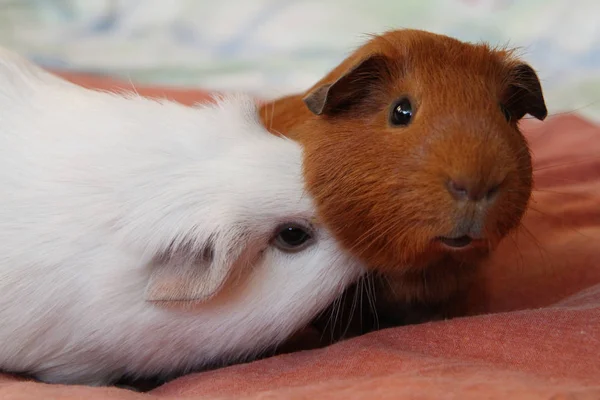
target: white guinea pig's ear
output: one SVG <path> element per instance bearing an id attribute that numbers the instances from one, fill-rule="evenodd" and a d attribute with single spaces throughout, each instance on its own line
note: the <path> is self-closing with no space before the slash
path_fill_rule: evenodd
<path id="1" fill-rule="evenodd" d="M 155 257 L 151 267 L 151 272 L 145 293 L 145 300 L 152 302 L 206 301 L 218 294 L 239 262 L 239 254 L 225 253 L 216 250 L 213 242 L 209 242 L 200 249 L 193 245 L 183 245 L 168 249 Z"/>
<path id="2" fill-rule="evenodd" d="M 367 97 L 377 89 L 389 73 L 387 64 L 388 60 L 382 55 L 375 54 L 364 58 L 355 63 L 340 77 L 332 83 L 325 83 L 315 87 L 308 93 L 304 96 L 303 101 L 309 110 L 316 115 L 334 115 L 347 110 L 358 104 L 364 102 Z"/>

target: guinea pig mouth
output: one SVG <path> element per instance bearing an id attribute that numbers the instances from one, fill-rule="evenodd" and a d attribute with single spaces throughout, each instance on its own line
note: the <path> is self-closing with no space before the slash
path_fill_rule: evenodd
<path id="1" fill-rule="evenodd" d="M 484 238 L 474 238 L 468 235 L 464 235 L 457 237 L 446 237 L 442 236 L 436 237 L 434 241 L 440 244 L 443 249 L 454 251 L 459 251 L 459 252 L 479 249 L 480 250 L 488 248 L 488 241 Z"/>
<path id="2" fill-rule="evenodd" d="M 473 244 L 473 239 L 467 235 L 462 236 L 453 238 L 447 237 L 438 237 L 436 238 L 440 243 L 446 247 L 453 249 L 465 249 L 469 247 Z"/>

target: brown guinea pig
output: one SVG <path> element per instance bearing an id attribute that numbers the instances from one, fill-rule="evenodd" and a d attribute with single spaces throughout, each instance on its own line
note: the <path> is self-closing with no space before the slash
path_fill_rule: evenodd
<path id="1" fill-rule="evenodd" d="M 542 121 L 548 115 L 540 83 L 535 71 L 507 49 L 495 49 L 485 44 L 470 44 L 446 36 L 418 30 L 395 30 L 373 37 L 306 92 L 285 97 L 263 105 L 261 112 L 264 125 L 274 133 L 281 132 L 304 145 L 306 187 L 315 199 L 320 217 L 344 246 L 380 275 L 374 286 L 378 316 L 392 325 L 409 321 L 406 304 L 430 305 L 446 316 L 457 311 L 438 310 L 467 286 L 482 262 L 505 236 L 519 225 L 532 192 L 532 164 L 527 142 L 517 126 L 526 113 Z M 350 292 L 363 290 L 357 285 Z"/>

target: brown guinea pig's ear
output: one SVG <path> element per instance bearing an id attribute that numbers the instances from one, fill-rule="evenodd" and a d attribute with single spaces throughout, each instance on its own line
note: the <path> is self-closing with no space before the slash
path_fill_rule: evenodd
<path id="1" fill-rule="evenodd" d="M 152 263 L 150 277 L 145 290 L 145 300 L 151 302 L 201 302 L 210 300 L 222 290 L 226 282 L 235 270 L 242 268 L 252 260 L 252 246 L 245 242 L 248 237 L 235 237 L 221 237 L 216 240 L 210 240 L 200 246 L 196 244 L 185 244 L 170 247 L 155 256 Z"/>
<path id="2" fill-rule="evenodd" d="M 387 73 L 387 66 L 385 57 L 381 55 L 371 55 L 359 61 L 352 66 L 340 77 L 332 83 L 323 84 L 316 87 L 306 94 L 303 100 L 309 110 L 316 115 L 333 115 L 347 110 L 356 104 L 364 100 Z"/>
<path id="3" fill-rule="evenodd" d="M 506 103 L 505 105 L 513 117 L 518 120 L 529 114 L 539 120 L 544 120 L 547 116 L 547 110 L 539 78 L 533 68 L 527 64 L 520 63 L 511 68 L 510 76 L 511 74 L 508 90 L 506 96 Z"/>

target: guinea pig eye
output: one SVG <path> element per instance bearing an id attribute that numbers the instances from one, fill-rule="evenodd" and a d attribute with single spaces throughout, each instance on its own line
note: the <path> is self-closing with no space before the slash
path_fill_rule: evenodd
<path id="1" fill-rule="evenodd" d="M 312 243 L 313 239 L 310 230 L 297 224 L 286 224 L 279 227 L 276 234 L 274 242 L 275 246 L 281 250 L 287 252 L 296 252 L 304 249 Z"/>
<path id="2" fill-rule="evenodd" d="M 408 98 L 403 98 L 397 102 L 392 109 L 390 120 L 391 124 L 395 126 L 404 126 L 408 125 L 411 121 L 413 116 L 413 111 L 411 103 Z"/>
<path id="3" fill-rule="evenodd" d="M 507 107 L 502 104 L 500 104 L 500 108 L 507 122 L 511 122 L 512 118 L 512 116 L 510 112 Z"/>

